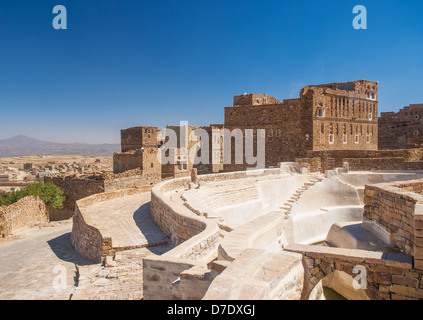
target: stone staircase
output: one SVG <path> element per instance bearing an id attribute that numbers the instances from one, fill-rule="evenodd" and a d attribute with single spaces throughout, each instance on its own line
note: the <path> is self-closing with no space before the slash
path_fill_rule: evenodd
<path id="1" fill-rule="evenodd" d="M 287 220 L 289 216 L 293 207 L 299 200 L 304 192 L 308 190 L 311 187 L 320 182 L 324 179 L 324 175 L 318 175 L 297 189 L 295 193 L 291 196 L 289 200 L 283 204 L 280 208 L 284 213 L 285 217 Z"/>

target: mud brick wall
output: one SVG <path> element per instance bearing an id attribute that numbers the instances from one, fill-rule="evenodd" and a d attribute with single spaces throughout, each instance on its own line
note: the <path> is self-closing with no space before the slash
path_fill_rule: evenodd
<path id="1" fill-rule="evenodd" d="M 31 227 L 40 223 L 49 222 L 49 211 L 44 202 L 40 198 L 29 196 L 21 199 L 17 202 L 9 206 L 4 206 L 0 207 L 0 238 L 4 238 L 10 235 L 15 231 L 23 227 Z"/>

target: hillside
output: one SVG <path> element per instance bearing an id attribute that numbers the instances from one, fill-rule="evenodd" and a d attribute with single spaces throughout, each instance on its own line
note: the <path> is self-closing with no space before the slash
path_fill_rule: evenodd
<path id="1" fill-rule="evenodd" d="M 95 144 L 73 143 L 58 143 L 43 141 L 22 135 L 17 136 L 5 139 L 0 139 L 0 158 L 36 155 L 71 155 L 94 156 L 111 156 L 115 152 L 120 152 L 120 144 Z"/>

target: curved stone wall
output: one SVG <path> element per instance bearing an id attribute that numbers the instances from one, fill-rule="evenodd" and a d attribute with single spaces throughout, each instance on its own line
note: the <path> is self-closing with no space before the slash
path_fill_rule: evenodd
<path id="1" fill-rule="evenodd" d="M 127 189 L 103 193 L 95 194 L 86 198 L 76 201 L 75 212 L 73 219 L 73 227 L 71 237 L 71 243 L 82 256 L 90 260 L 100 263 L 105 256 L 114 255 L 116 250 L 113 250 L 112 238 L 102 235 L 100 231 L 96 226 L 95 222 L 90 220 L 91 219 L 84 214 L 88 207 L 96 203 L 122 197 L 148 191 L 152 187 L 144 187 L 146 188 L 134 189 Z"/>

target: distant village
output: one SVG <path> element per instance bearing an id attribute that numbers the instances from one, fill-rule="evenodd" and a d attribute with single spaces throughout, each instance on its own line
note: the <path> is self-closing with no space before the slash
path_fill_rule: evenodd
<path id="1" fill-rule="evenodd" d="M 68 161 L 65 156 L 37 156 L 35 157 L 21 157 L 16 160 L 13 158 L 6 158 L 0 159 L 0 192 L 5 192 L 14 190 L 25 185 L 39 181 L 44 181 L 44 177 L 59 175 L 61 176 L 82 175 L 90 175 L 98 173 L 102 173 L 112 171 L 112 157 L 77 157 L 76 161 L 70 155 Z"/>

